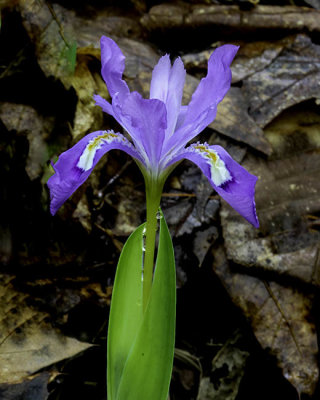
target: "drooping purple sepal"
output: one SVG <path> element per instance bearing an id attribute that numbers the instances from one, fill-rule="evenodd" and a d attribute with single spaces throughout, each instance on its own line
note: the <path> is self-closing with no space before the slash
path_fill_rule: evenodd
<path id="1" fill-rule="evenodd" d="M 87 135 L 71 148 L 60 155 L 58 161 L 52 165 L 55 172 L 49 179 L 47 183 L 50 191 L 50 211 L 53 216 L 63 204 L 75 191 L 78 187 L 84 183 L 91 173 L 93 169 L 103 155 L 107 152 L 113 149 L 118 149 L 124 151 L 141 162 L 143 162 L 139 154 L 123 135 L 109 131 L 97 131 Z"/>
<path id="2" fill-rule="evenodd" d="M 188 159 L 197 165 L 205 175 L 216 192 L 236 210 L 240 214 L 255 227 L 259 227 L 259 222 L 257 217 L 254 197 L 255 193 L 255 186 L 258 178 L 250 173 L 233 159 L 221 146 L 215 145 L 209 146 L 206 144 L 199 144 L 198 143 L 190 146 L 172 159 L 169 164 L 173 164 L 183 159 Z"/>

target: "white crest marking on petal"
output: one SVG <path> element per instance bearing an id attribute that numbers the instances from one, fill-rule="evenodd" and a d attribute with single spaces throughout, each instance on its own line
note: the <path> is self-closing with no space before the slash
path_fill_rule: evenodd
<path id="1" fill-rule="evenodd" d="M 109 144 L 115 141 L 121 141 L 126 142 L 126 139 L 122 135 L 114 133 L 114 131 L 110 130 L 106 131 L 90 140 L 81 155 L 77 164 L 77 167 L 85 171 L 87 171 L 92 168 L 96 151 L 101 148 L 103 144 L 107 143 Z"/>
<path id="2" fill-rule="evenodd" d="M 211 179 L 216 186 L 220 186 L 232 179 L 231 175 L 224 162 L 219 156 L 217 152 L 210 148 L 205 144 L 198 144 L 193 146 L 192 146 L 195 150 L 205 158 L 210 167 Z"/>

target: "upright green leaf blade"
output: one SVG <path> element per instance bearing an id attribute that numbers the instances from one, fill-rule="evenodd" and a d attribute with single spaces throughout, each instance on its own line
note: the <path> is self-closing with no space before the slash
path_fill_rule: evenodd
<path id="1" fill-rule="evenodd" d="M 142 309 L 142 271 L 143 251 L 142 247 L 143 241 L 143 233 L 144 225 L 140 225 L 132 234 L 128 239 L 121 253 L 117 268 L 113 290 L 110 314 L 109 319 L 107 359 L 107 378 L 108 400 L 114 400 L 117 398 L 117 392 L 124 366 L 142 321 L 143 312 Z"/>
<path id="2" fill-rule="evenodd" d="M 160 226 L 159 247 L 152 289 L 149 302 L 143 318 L 142 323 L 124 368 L 120 383 L 116 400 L 166 400 L 167 398 L 171 376 L 174 352 L 175 330 L 176 296 L 176 281 L 174 255 L 172 243 L 169 231 L 163 215 L 160 221 Z"/>

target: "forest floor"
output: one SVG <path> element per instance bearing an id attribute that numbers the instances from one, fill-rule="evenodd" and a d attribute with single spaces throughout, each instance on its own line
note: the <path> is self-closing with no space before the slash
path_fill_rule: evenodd
<path id="1" fill-rule="evenodd" d="M 100 129 L 122 130 L 113 119 L 94 105 L 93 94 L 110 98 L 100 73 L 100 36 L 105 35 L 114 39 L 127 58 L 124 77 L 130 88 L 148 97 L 152 70 L 161 55 L 170 54 L 172 60 L 181 56 L 187 72 L 183 103 L 187 105 L 194 90 L 207 71 L 207 62 L 215 47 L 225 43 L 238 44 L 240 48 L 232 66 L 232 87 L 219 107 L 216 119 L 196 139 L 223 146 L 243 167 L 259 177 L 256 189 L 256 204 L 261 228 L 255 229 L 218 197 L 197 166 L 185 161 L 176 168 L 165 185 L 161 205 L 174 241 L 177 275 L 177 324 L 176 347 L 170 394 L 170 400 L 315 400 L 320 398 L 318 345 L 320 316 L 320 1 L 168 1 L 138 0 L 90 1 L 0 0 L 1 16 L 0 108 L 0 264 L 0 400 L 101 400 L 106 399 L 106 338 L 112 288 L 118 257 L 127 238 L 145 219 L 144 179 L 135 163 L 123 153 L 114 150 L 103 157 L 89 179 L 65 204 L 53 218 L 50 214 L 47 181 L 53 171 L 50 163 L 87 133 Z"/>

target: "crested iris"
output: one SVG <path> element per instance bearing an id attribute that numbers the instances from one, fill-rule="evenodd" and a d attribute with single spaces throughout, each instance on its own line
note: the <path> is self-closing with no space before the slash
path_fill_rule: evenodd
<path id="1" fill-rule="evenodd" d="M 172 65 L 168 55 L 161 57 L 152 74 L 149 99 L 145 99 L 137 92 L 131 92 L 122 77 L 125 66 L 125 57 L 115 42 L 111 39 L 103 36 L 101 40 L 101 51 L 102 75 L 112 100 L 111 104 L 98 95 L 94 96 L 96 103 L 105 112 L 113 116 L 130 136 L 131 142 L 120 133 L 111 131 L 98 131 L 88 134 L 70 149 L 60 155 L 59 159 L 53 166 L 55 173 L 48 181 L 51 200 L 50 210 L 53 215 L 71 195 L 88 177 L 102 156 L 112 149 L 122 150 L 134 158 L 143 173 L 145 180 L 155 186 L 162 187 L 164 181 L 175 166 L 183 159 L 188 159 L 197 165 L 205 175 L 216 192 L 255 227 L 259 226 L 255 208 L 254 191 L 257 178 L 242 167 L 220 146 L 197 143 L 188 146 L 188 142 L 194 138 L 214 120 L 219 102 L 221 102 L 230 87 L 231 81 L 230 65 L 239 47 L 232 45 L 225 45 L 216 49 L 209 59 L 207 76 L 201 80 L 188 105 L 181 105 L 186 72 L 182 60 L 178 57 Z"/>

